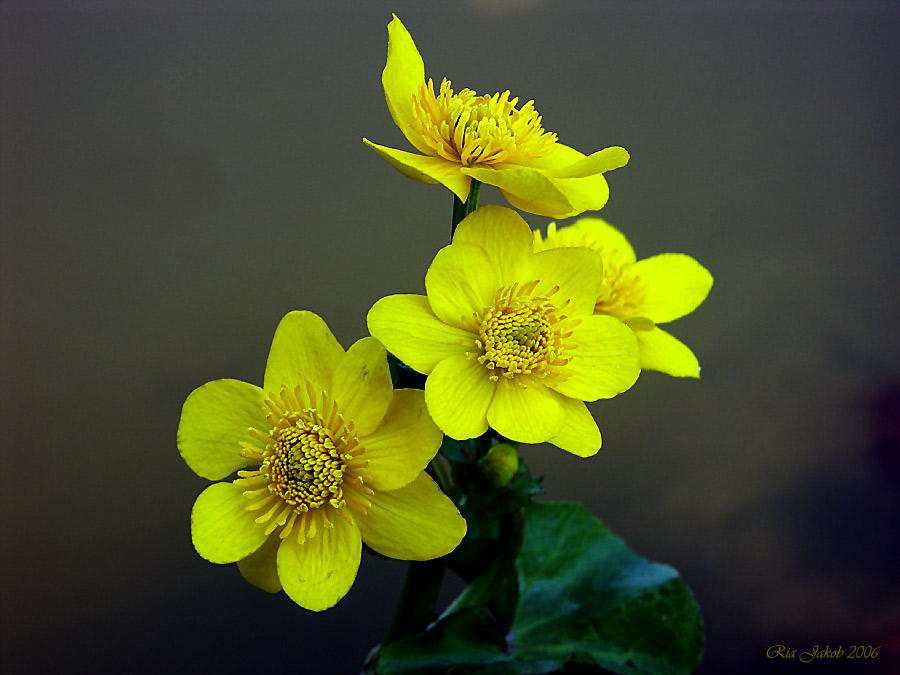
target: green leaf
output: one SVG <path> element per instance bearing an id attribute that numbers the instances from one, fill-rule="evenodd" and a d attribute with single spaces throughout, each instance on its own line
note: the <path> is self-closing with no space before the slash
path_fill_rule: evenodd
<path id="1" fill-rule="evenodd" d="M 483 597 L 476 602 L 471 590 L 462 600 L 424 633 L 384 646 L 374 672 L 380 675 L 445 673 L 499 675 L 524 675 L 559 672 L 605 672 L 668 675 L 690 673 L 699 666 L 703 643 L 701 618 L 691 593 L 669 566 L 649 562 L 633 553 L 584 508 L 576 504 L 534 504 L 526 509 L 524 538 L 515 563 L 519 599 L 511 629 L 508 635 L 480 609 Z"/>
<path id="2" fill-rule="evenodd" d="M 597 519 L 578 504 L 536 504 L 527 510 L 526 533 L 516 565 L 519 576 L 520 599 L 511 639 L 519 658 L 525 661 L 551 659 L 557 669 L 578 651 L 590 656 L 600 665 L 614 672 L 663 674 L 688 673 L 698 667 L 703 644 L 702 625 L 698 609 L 689 590 L 672 567 L 650 562 L 634 554 Z"/>
<path id="3" fill-rule="evenodd" d="M 452 464 L 470 464 L 474 462 L 476 457 L 476 439 L 471 439 L 459 441 L 445 436 L 440 449 L 440 453 L 446 457 Z"/>
<path id="4" fill-rule="evenodd" d="M 380 651 L 375 671 L 379 675 L 436 675 L 472 673 L 516 673 L 509 669 L 505 637 L 498 627 L 482 612 L 469 608 L 464 608 L 438 622 L 422 634 L 385 645 Z M 477 664 L 478 670 L 471 670 Z"/>
<path id="5" fill-rule="evenodd" d="M 464 579 L 470 580 L 467 586 L 442 614 L 441 619 L 464 608 L 489 609 L 497 625 L 504 628 L 504 632 L 512 625 L 519 596 L 517 576 L 514 566 L 522 541 L 523 523 L 523 512 L 514 514 L 507 514 L 500 519 L 498 539 L 492 541 L 478 540 L 468 553 L 461 556 L 453 554 L 448 559 L 449 566 Z"/>

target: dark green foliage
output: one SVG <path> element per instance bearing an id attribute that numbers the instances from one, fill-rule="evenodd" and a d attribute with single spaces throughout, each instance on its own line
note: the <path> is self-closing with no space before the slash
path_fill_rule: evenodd
<path id="1" fill-rule="evenodd" d="M 524 510 L 524 536 L 517 548 L 516 517 L 508 516 L 506 525 L 501 525 L 488 563 L 458 599 L 426 632 L 384 646 L 373 671 L 379 675 L 443 674 L 525 675 L 543 673 L 648 673 L 664 675 L 693 672 L 699 665 L 703 642 L 700 614 L 690 592 L 671 567 L 650 562 L 636 555 L 581 506 L 574 504 L 533 504 Z M 510 608 L 509 595 L 516 599 Z"/>
<path id="2" fill-rule="evenodd" d="M 531 503 L 532 496 L 543 492 L 540 484 L 541 478 L 532 477 L 525 462 L 520 457 L 518 469 L 509 483 L 502 489 L 493 488 L 484 475 L 479 462 L 488 451 L 490 439 L 483 438 L 457 441 L 446 436 L 440 452 L 450 463 L 453 485 L 450 495 L 465 518 L 469 527 L 467 541 L 475 539 L 495 539 L 498 535 L 498 519 Z M 504 441 L 518 447 L 516 443 Z"/>
<path id="3" fill-rule="evenodd" d="M 394 389 L 417 389 L 424 390 L 425 386 L 426 376 L 412 369 L 392 354 L 388 352 L 387 357 L 392 382 Z"/>

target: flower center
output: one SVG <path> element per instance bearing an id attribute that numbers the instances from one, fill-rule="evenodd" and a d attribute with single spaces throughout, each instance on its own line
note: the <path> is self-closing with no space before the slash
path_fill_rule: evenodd
<path id="1" fill-rule="evenodd" d="M 620 319 L 634 318 L 646 296 L 646 287 L 638 275 L 633 274 L 630 269 L 632 264 L 627 257 L 616 248 L 612 248 L 597 241 L 594 237 L 584 233 L 578 233 L 568 228 L 558 230 L 551 222 L 545 241 L 536 230 L 535 237 L 535 252 L 558 247 L 587 247 L 599 252 L 603 260 L 603 280 L 600 293 L 595 303 L 594 314 L 607 314 Z"/>
<path id="2" fill-rule="evenodd" d="M 544 296 L 534 294 L 539 280 L 522 285 L 517 283 L 499 290 L 496 294 L 494 304 L 474 315 L 475 322 L 465 321 L 478 336 L 469 345 L 475 349 L 466 355 L 477 359 L 490 373 L 490 380 L 498 381 L 501 375 L 524 386 L 535 383 L 553 384 L 565 376 L 561 369 L 568 361 L 562 354 L 575 345 L 562 343 L 571 335 L 571 329 L 580 321 L 569 319 L 549 298 L 559 290 L 557 286 Z"/>
<path id="3" fill-rule="evenodd" d="M 541 118 L 530 101 L 517 110 L 518 98 L 509 99 L 510 91 L 480 96 L 466 88 L 455 95 L 449 81 L 445 79 L 441 83 L 439 95 L 435 97 L 432 80 L 422 84 L 413 98 L 414 127 L 417 132 L 431 149 L 439 156 L 449 161 L 460 162 L 467 166 L 505 162 L 518 162 L 547 155 L 552 150 L 557 138 L 556 134 L 544 131 L 540 124 Z"/>
<path id="4" fill-rule="evenodd" d="M 317 423 L 312 423 L 298 414 L 289 416 L 297 418 L 294 424 L 273 430 L 274 452 L 262 465 L 270 470 L 274 492 L 288 504 L 294 505 L 303 504 L 310 508 L 318 508 L 327 502 L 340 509 L 342 493 L 341 485 L 346 468 L 345 461 L 352 458 L 348 455 L 341 454 L 336 447 L 328 430 Z"/>
<path id="5" fill-rule="evenodd" d="M 280 538 L 286 538 L 298 524 L 298 538 L 301 543 L 315 535 L 319 524 L 332 528 L 329 516 L 340 515 L 352 523 L 352 519 L 344 507 L 348 506 L 364 514 L 370 505 L 366 497 L 375 493 L 364 484 L 368 477 L 363 471 L 369 462 L 361 458 L 365 451 L 359 445 L 351 422 L 345 422 L 336 405 L 324 392 L 317 393 L 308 381 L 305 388 L 296 387 L 293 391 L 284 386 L 279 394 L 271 394 L 265 403 L 264 412 L 272 427 L 268 434 L 252 428 L 249 433 L 258 444 L 242 443 L 242 456 L 259 464 L 259 469 L 238 471 L 239 478 L 233 483 L 250 488 L 242 494 L 251 502 L 245 508 L 250 511 L 268 508 L 255 522 L 266 525 L 266 535 L 281 527 Z"/>
<path id="6" fill-rule="evenodd" d="M 632 318 L 646 295 L 646 289 L 640 280 L 639 276 L 632 274 L 629 270 L 630 264 L 620 264 L 616 262 L 617 252 L 613 251 L 612 255 L 604 254 L 603 247 L 598 248 L 604 260 L 603 279 L 600 294 L 595 304 L 595 313 L 608 314 L 620 319 Z"/>

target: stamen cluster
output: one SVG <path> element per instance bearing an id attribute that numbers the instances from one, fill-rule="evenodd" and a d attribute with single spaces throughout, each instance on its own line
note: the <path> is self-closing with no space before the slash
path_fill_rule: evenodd
<path id="1" fill-rule="evenodd" d="M 556 134 L 544 131 L 540 123 L 541 119 L 530 100 L 517 110 L 518 97 L 510 100 L 510 91 L 491 96 L 478 94 L 468 88 L 454 94 L 450 81 L 443 79 L 439 94 L 435 97 L 432 79 L 422 84 L 414 95 L 412 108 L 415 128 L 429 147 L 446 160 L 462 163 L 467 166 L 505 162 L 516 162 L 548 155 L 557 139 Z"/>
<path id="2" fill-rule="evenodd" d="M 269 470 L 274 490 L 287 504 L 316 508 L 327 502 L 336 508 L 343 506 L 341 485 L 346 468 L 344 461 L 351 459 L 350 455 L 338 452 L 328 431 L 319 424 L 312 423 L 295 412 L 286 421 L 296 419 L 292 425 L 273 430 L 274 452 L 264 463 L 263 467 Z M 303 411 L 313 418 L 317 417 L 314 410 Z"/>
<path id="3" fill-rule="evenodd" d="M 595 304 L 595 312 L 614 316 L 618 318 L 630 318 L 643 301 L 646 291 L 638 276 L 631 273 L 626 269 L 629 265 L 621 265 L 616 263 L 617 254 L 616 250 L 610 255 L 605 253 L 602 246 L 598 248 L 604 258 L 603 279 L 600 294 Z"/>
<path id="4" fill-rule="evenodd" d="M 569 319 L 549 298 L 560 289 L 556 286 L 545 296 L 532 295 L 540 281 L 532 281 L 521 286 L 517 283 L 497 290 L 494 303 L 474 315 L 475 324 L 466 321 L 477 335 L 472 345 L 477 351 L 467 352 L 468 356 L 475 358 L 491 372 L 490 379 L 498 382 L 500 375 L 509 380 L 514 380 L 523 387 L 549 377 L 551 381 L 558 381 L 564 375 L 560 368 L 569 361 L 561 355 L 567 349 L 571 349 L 574 345 L 564 345 L 563 340 L 571 336 L 571 330 L 579 321 Z"/>
<path id="5" fill-rule="evenodd" d="M 289 535 L 299 519 L 298 539 L 302 542 L 316 534 L 318 515 L 324 527 L 333 527 L 328 516 L 328 506 L 351 523 L 352 518 L 343 507 L 348 506 L 365 515 L 370 505 L 363 495 L 375 494 L 365 483 L 365 475 L 360 472 L 369 464 L 362 457 L 364 452 L 355 435 L 352 421 L 346 423 L 335 404 L 324 391 L 318 395 L 309 382 L 304 391 L 299 386 L 292 391 L 286 387 L 266 400 L 264 413 L 273 427 L 267 434 L 251 428 L 250 433 L 263 447 L 242 443 L 242 455 L 260 464 L 258 470 L 240 470 L 235 484 L 254 488 L 242 493 L 250 502 L 245 508 L 250 511 L 271 507 L 255 521 L 261 524 L 267 522 L 266 535 L 283 526 L 279 536 L 283 539 Z"/>
<path id="6" fill-rule="evenodd" d="M 550 247 L 587 247 L 597 251 L 603 257 L 603 281 L 599 295 L 595 303 L 595 313 L 606 314 L 622 319 L 631 318 L 646 296 L 646 289 L 639 276 L 628 270 L 632 263 L 628 262 L 618 248 L 612 248 L 599 242 L 586 233 L 575 234 L 568 228 L 564 228 L 566 234 L 562 237 L 554 225 L 547 233 L 546 242 L 540 241 L 540 250 Z"/>

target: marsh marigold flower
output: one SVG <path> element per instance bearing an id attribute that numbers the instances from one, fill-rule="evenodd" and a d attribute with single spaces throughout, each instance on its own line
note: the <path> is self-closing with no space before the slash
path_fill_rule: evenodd
<path id="1" fill-rule="evenodd" d="M 196 499 L 191 516 L 192 541 L 199 555 L 214 563 L 236 563 L 247 581 L 271 593 L 283 589 L 294 602 L 313 611 L 331 607 L 347 593 L 357 574 L 363 542 L 381 554 L 398 559 L 425 560 L 445 555 L 455 548 L 466 532 L 466 524 L 455 507 L 423 470 L 437 452 L 443 436 L 428 416 L 421 390 L 393 390 L 384 349 L 373 337 L 359 340 L 345 352 L 320 317 L 308 312 L 291 312 L 280 322 L 269 353 L 263 388 L 235 380 L 216 380 L 194 390 L 185 402 L 178 431 L 178 447 L 186 463 L 202 477 L 218 481 L 237 471 L 237 480 L 212 484 Z"/>
<path id="2" fill-rule="evenodd" d="M 632 386 L 639 374 L 637 346 L 633 332 L 613 317 L 592 314 L 602 280 L 602 257 L 587 248 L 558 249 L 534 254 L 530 228 L 516 212 L 500 206 L 483 206 L 459 223 L 451 244 L 438 251 L 425 278 L 426 295 L 394 295 L 380 299 L 368 313 L 369 332 L 410 367 L 427 375 L 425 397 L 431 417 L 446 434 L 458 440 L 478 437 L 490 426 L 507 438 L 528 443 L 549 442 L 580 456 L 592 455 L 601 447 L 600 431 L 583 402 L 612 397 Z"/>
<path id="3" fill-rule="evenodd" d="M 700 305 L 708 294 L 713 283 L 712 275 L 693 258 L 683 254 L 666 253 L 638 261 L 633 248 L 621 232 L 603 220 L 593 217 L 583 217 L 573 224 L 557 229 L 555 222 L 549 225 L 546 239 L 538 230 L 534 232 L 535 251 L 542 251 L 559 247 L 587 247 L 600 253 L 603 259 L 602 285 L 594 306 L 594 314 L 614 316 L 624 322 L 634 331 L 639 344 L 641 368 L 681 377 L 699 377 L 700 368 L 696 357 L 688 347 L 657 325 L 675 320 L 690 313 Z"/>
<path id="4" fill-rule="evenodd" d="M 381 146 L 364 139 L 366 143 L 405 176 L 430 184 L 442 183 L 462 201 L 467 199 L 472 179 L 496 186 L 512 205 L 526 212 L 560 218 L 600 209 L 608 201 L 609 191 L 603 173 L 625 165 L 630 157 L 623 148 L 611 147 L 587 156 L 558 142 L 556 134 L 545 131 L 532 100 L 519 107 L 517 98 L 510 98 L 510 92 L 480 96 L 467 88 L 455 93 L 449 81 L 444 78 L 436 95 L 432 79 L 425 80 L 424 63 L 411 36 L 395 15 L 388 27 L 389 38 L 387 60 L 382 79 L 387 105 L 393 120 L 419 154 Z"/>

